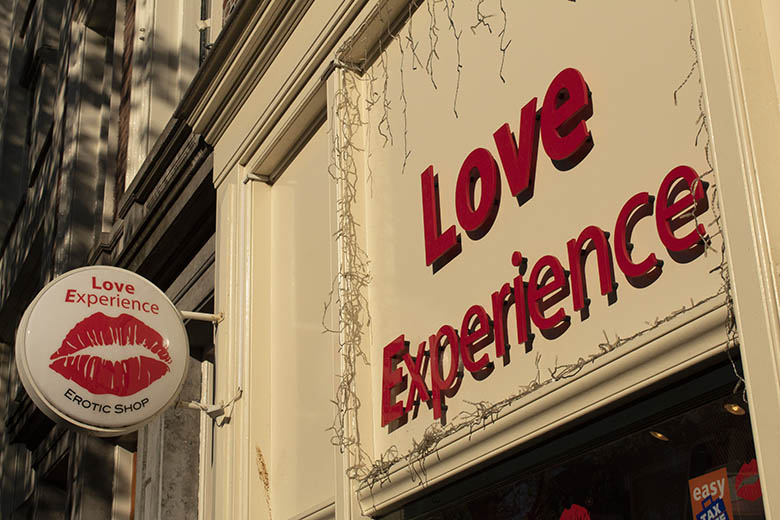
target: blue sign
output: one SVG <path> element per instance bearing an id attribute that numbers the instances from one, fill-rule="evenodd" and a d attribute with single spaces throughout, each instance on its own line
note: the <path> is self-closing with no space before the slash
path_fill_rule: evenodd
<path id="1" fill-rule="evenodd" d="M 697 520 L 730 520 L 726 510 L 725 504 L 722 498 L 715 499 L 711 496 L 704 499 L 701 503 L 703 510 L 695 516 Z"/>

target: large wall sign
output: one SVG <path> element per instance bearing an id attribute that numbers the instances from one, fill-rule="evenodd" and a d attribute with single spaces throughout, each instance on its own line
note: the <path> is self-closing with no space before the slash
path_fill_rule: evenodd
<path id="1" fill-rule="evenodd" d="M 563 263 L 554 255 L 547 254 L 538 258 L 531 269 L 519 248 L 511 252 L 511 263 L 521 272 L 490 295 L 490 306 L 474 304 L 466 310 L 459 328 L 446 324 L 420 343 L 414 361 L 410 355 L 403 333 L 383 348 L 382 400 L 381 417 L 382 427 L 404 418 L 422 401 L 431 403 L 433 419 L 441 419 L 445 396 L 455 396 L 460 385 L 459 364 L 481 381 L 489 376 L 494 364 L 486 348 L 495 342 L 495 358 L 506 358 L 511 338 L 507 326 L 510 310 L 514 310 L 517 343 L 530 353 L 533 341 L 532 324 L 546 339 L 555 340 L 571 326 L 571 317 L 561 303 L 570 299 L 572 311 L 582 313 L 584 322 L 590 305 L 586 283 L 587 258 L 592 257 L 596 263 L 599 292 L 612 304 L 617 301 L 617 287 L 612 257 L 631 286 L 644 287 L 654 282 L 661 274 L 663 263 L 653 252 L 632 260 L 633 230 L 640 220 L 654 216 L 658 239 L 671 257 L 681 263 L 691 262 L 703 254 L 710 238 L 704 225 L 697 220 L 709 207 L 704 183 L 693 168 L 680 164 L 665 175 L 655 198 L 645 191 L 631 195 L 618 213 L 614 226 L 607 231 L 595 224 L 584 227 L 577 237 L 566 240 L 566 255 Z M 593 114 L 589 90 L 581 73 L 572 67 L 558 74 L 550 85 L 538 118 L 535 114 L 535 97 L 522 111 L 518 147 L 507 122 L 493 134 L 510 192 L 521 206 L 532 198 L 537 153 L 534 135 L 541 133 L 546 153 L 559 171 L 571 170 L 593 147 L 593 138 L 584 121 Z M 478 147 L 467 156 L 459 170 L 455 192 L 455 208 L 459 223 L 470 238 L 477 241 L 487 234 L 498 211 L 501 195 L 497 162 L 488 149 Z M 437 180 L 430 165 L 421 175 L 422 206 L 426 265 L 432 265 L 434 274 L 461 252 L 461 241 L 454 224 L 442 234 Z M 409 389 L 405 403 L 395 400 L 397 388 L 407 386 L 407 372 Z M 481 184 L 480 199 L 475 210 L 474 184 Z M 424 358 L 429 358 L 428 384 L 425 380 Z M 442 352 L 449 349 L 449 365 L 442 363 Z M 586 216 L 586 211 L 576 210 L 574 216 Z M 527 269 L 530 273 L 527 282 L 522 278 Z"/>
<path id="2" fill-rule="evenodd" d="M 699 83 L 699 64 L 689 3 L 670 0 L 630 5 L 614 0 L 595 3 L 538 1 L 423 4 L 362 78 L 346 77 L 343 89 L 363 112 L 337 107 L 338 117 L 351 123 L 352 142 L 334 141 L 365 179 L 364 208 L 355 209 L 370 265 L 366 292 L 369 341 L 363 343 L 370 365 L 371 407 L 366 390 L 358 388 L 360 419 L 372 427 L 369 446 L 378 468 L 388 460 L 423 462 L 429 477 L 469 459 L 532 436 L 611 395 L 717 351 L 722 329 L 681 341 L 670 332 L 720 311 L 724 293 L 722 239 L 714 171 L 718 152 L 708 124 L 706 98 Z M 481 446 L 470 437 L 477 425 L 485 430 Z"/>
<path id="3" fill-rule="evenodd" d="M 60 276 L 45 287 L 25 311 L 17 333 L 16 358 L 21 379 L 30 397 L 45 414 L 59 422 L 66 422 L 77 429 L 98 435 L 116 435 L 136 429 L 173 403 L 181 390 L 187 370 L 189 351 L 187 335 L 179 313 L 162 291 L 137 274 L 114 267 L 99 266 L 76 269 Z"/>

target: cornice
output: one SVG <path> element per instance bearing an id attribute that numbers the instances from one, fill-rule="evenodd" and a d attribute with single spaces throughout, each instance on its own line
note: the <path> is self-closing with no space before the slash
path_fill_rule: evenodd
<path id="1" fill-rule="evenodd" d="M 238 162 L 271 183 L 285 166 L 284 160 L 296 145 L 305 141 L 324 120 L 327 103 L 325 88 L 329 66 L 338 49 L 343 43 L 350 28 L 357 26 L 368 0 L 342 0 L 327 10 L 327 18 L 323 16 L 315 32 L 304 33 L 298 26 L 310 7 L 317 5 L 317 14 L 324 14 L 320 4 L 309 0 L 296 3 L 296 9 L 287 11 L 284 19 L 267 38 L 264 49 L 255 49 L 258 57 L 253 63 L 251 72 L 244 77 L 240 83 L 231 85 L 227 79 L 223 87 L 231 92 L 230 98 L 213 97 L 203 100 L 222 115 L 217 125 L 209 129 L 198 127 L 199 122 L 192 121 L 193 126 L 203 133 L 207 142 L 215 144 L 261 82 L 270 94 L 264 97 L 269 100 L 253 109 L 240 140 L 228 146 L 229 156 L 223 156 L 218 163 L 220 168 L 214 172 L 216 185 Z M 291 38 L 295 38 L 295 44 L 306 49 L 294 60 L 285 57 L 284 70 L 289 71 L 285 77 L 270 77 L 266 74 Z M 306 31 L 312 31 L 309 22 Z"/>
<path id="2" fill-rule="evenodd" d="M 304 0 L 292 2 L 281 0 L 265 0 L 258 2 L 245 1 L 238 6 L 223 29 L 205 63 L 197 73 L 175 113 L 175 117 L 186 118 L 196 133 L 201 133 L 209 144 L 215 144 L 269 64 L 276 56 L 290 30 L 291 21 L 299 19 L 314 0 Z"/>

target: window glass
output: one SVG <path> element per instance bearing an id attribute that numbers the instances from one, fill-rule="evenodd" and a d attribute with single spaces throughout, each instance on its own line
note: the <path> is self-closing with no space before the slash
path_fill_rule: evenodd
<path id="1" fill-rule="evenodd" d="M 600 520 L 646 519 L 650 520 L 727 518 L 731 520 L 764 519 L 762 496 L 747 406 L 737 396 L 731 395 L 711 401 L 602 445 L 545 466 L 448 504 L 434 512 L 414 517 L 421 520 L 511 519 Z"/>

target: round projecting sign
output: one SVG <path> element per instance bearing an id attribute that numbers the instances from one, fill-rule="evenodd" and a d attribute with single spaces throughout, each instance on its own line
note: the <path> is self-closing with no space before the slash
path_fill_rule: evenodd
<path id="1" fill-rule="evenodd" d="M 60 276 L 45 287 L 25 311 L 17 333 L 16 358 L 21 380 L 33 401 L 47 415 L 56 421 L 68 423 L 79 430 L 102 436 L 117 435 L 135 430 L 175 402 L 186 376 L 189 353 L 188 339 L 180 314 L 160 289 L 136 273 L 113 267 L 97 266 L 77 269 Z"/>

